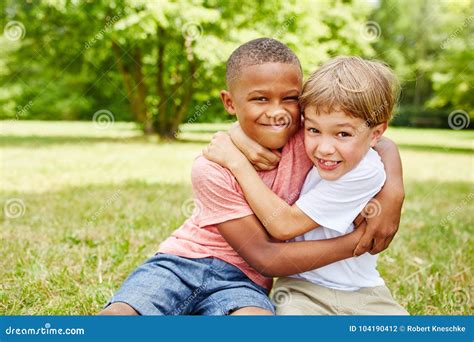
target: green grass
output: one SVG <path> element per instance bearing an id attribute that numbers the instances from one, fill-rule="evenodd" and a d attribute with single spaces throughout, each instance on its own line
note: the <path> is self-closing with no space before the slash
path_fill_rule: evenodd
<path id="1" fill-rule="evenodd" d="M 98 130 L 91 123 L 63 122 L 2 122 L 1 141 L 2 178 L 0 199 L 4 209 L 2 213 L 0 263 L 0 313 L 7 314 L 95 314 L 133 269 L 157 250 L 159 243 L 184 221 L 190 210 L 189 201 L 192 197 L 190 183 L 190 167 L 193 160 L 216 129 L 226 129 L 226 124 L 196 124 L 183 126 L 179 142 L 160 142 L 153 138 L 142 137 L 133 124 L 116 123 L 106 130 Z M 474 169 L 473 132 L 461 131 L 390 128 L 387 134 L 399 144 L 403 160 L 407 195 L 399 232 L 389 248 L 379 258 L 379 268 L 395 297 L 413 314 L 473 314 L 473 225 Z M 6 207 L 8 200 L 17 198 L 24 207 L 24 213 L 15 219 L 14 206 Z"/>

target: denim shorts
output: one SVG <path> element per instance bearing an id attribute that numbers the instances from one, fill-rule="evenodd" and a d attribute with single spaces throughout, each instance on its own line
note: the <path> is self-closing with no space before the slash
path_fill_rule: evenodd
<path id="1" fill-rule="evenodd" d="M 251 281 L 245 274 L 236 267 L 216 258 L 203 258 L 193 259 L 181 257 L 175 255 L 158 253 L 132 272 L 105 307 L 115 302 L 124 302 L 131 306 L 141 315 L 227 315 L 238 309 L 249 306 L 262 308 L 275 313 L 274 307 L 269 298 L 267 290 Z"/>

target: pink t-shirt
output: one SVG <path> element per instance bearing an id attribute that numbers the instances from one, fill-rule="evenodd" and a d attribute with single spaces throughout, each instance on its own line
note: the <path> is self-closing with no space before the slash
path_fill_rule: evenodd
<path id="1" fill-rule="evenodd" d="M 215 257 L 236 266 L 253 281 L 264 288 L 270 289 L 272 285 L 272 278 L 264 277 L 244 261 L 240 256 L 226 241 L 219 232 L 215 225 L 254 214 L 249 206 L 237 181 L 229 170 L 200 156 L 194 160 L 192 171 L 192 183 L 194 195 L 195 209 L 192 216 L 166 240 L 160 245 L 159 252 L 191 258 Z M 312 165 L 305 152 L 303 140 L 304 134 L 302 128 L 283 148 L 281 160 L 277 169 L 258 173 L 264 183 L 289 204 L 293 204 L 298 198 L 306 176 Z"/>

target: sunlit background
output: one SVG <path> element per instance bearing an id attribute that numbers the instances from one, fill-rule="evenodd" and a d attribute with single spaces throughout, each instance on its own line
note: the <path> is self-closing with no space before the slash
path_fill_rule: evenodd
<path id="1" fill-rule="evenodd" d="M 398 144 L 403 159 L 406 197 L 399 233 L 379 260 L 379 268 L 395 298 L 413 314 L 473 314 L 473 250 L 474 148 L 474 1 L 431 1 L 425 0 L 351 1 L 16 1 L 1 2 L 0 35 L 1 202 L 3 207 L 0 234 L 0 312 L 6 314 L 95 314 L 132 270 L 158 248 L 159 243 L 187 218 L 193 211 L 190 172 L 192 162 L 215 131 L 226 129 L 234 119 L 223 111 L 218 92 L 224 87 L 225 61 L 238 45 L 261 36 L 277 38 L 291 47 L 300 57 L 306 76 L 333 55 L 355 55 L 382 60 L 393 68 L 403 84 L 401 98 L 387 135 Z"/>

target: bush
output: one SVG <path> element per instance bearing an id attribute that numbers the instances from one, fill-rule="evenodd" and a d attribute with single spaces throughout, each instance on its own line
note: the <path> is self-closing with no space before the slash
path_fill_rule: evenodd
<path id="1" fill-rule="evenodd" d="M 390 123 L 391 126 L 413 127 L 428 128 L 451 128 L 449 124 L 449 115 L 456 110 L 452 109 L 431 109 L 414 106 L 401 106 L 396 111 Z M 472 114 L 468 114 L 469 118 L 468 118 L 469 123 L 468 127 L 463 127 L 466 129 L 474 129 L 474 118 Z M 459 127 L 460 123 L 456 122 L 456 126 Z M 463 120 L 467 119 L 463 114 Z"/>

